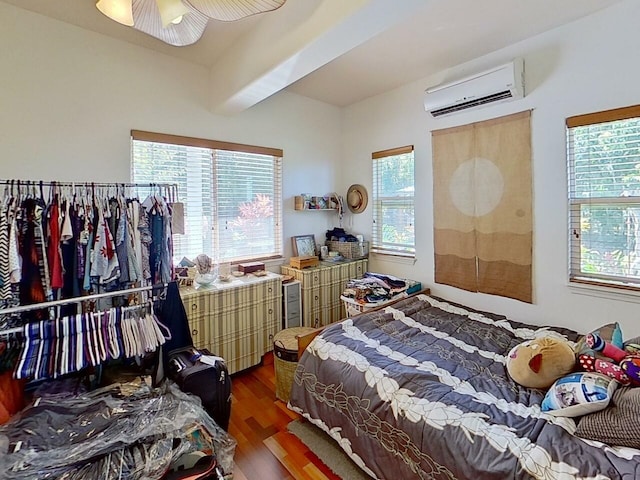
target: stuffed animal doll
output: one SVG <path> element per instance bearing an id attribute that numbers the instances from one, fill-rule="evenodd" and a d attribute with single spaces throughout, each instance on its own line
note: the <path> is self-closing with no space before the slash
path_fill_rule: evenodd
<path id="1" fill-rule="evenodd" d="M 575 353 L 568 343 L 558 339 L 549 337 L 544 337 L 524 342 L 516 346 L 509 352 L 507 360 L 507 369 L 509 374 L 514 381 L 526 387 L 545 389 L 549 387 L 558 379 L 573 371 L 575 367 Z"/>
<path id="2" fill-rule="evenodd" d="M 629 385 L 640 386 L 640 356 L 635 345 L 630 345 L 623 350 L 609 342 L 605 341 L 601 336 L 596 333 L 590 333 L 585 338 L 585 345 L 590 348 L 595 352 L 599 352 L 604 356 L 612 360 L 611 361 L 584 353 L 580 354 L 578 358 L 579 364 L 583 370 L 601 373 L 613 378 L 623 385 Z"/>

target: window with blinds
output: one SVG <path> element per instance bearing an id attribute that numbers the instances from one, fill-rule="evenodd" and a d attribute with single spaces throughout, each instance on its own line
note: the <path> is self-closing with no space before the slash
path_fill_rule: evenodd
<path id="1" fill-rule="evenodd" d="M 218 261 L 229 261 L 233 262 L 282 256 L 282 210 L 281 206 L 282 150 L 145 132 L 132 131 L 132 176 L 135 183 L 176 183 L 178 188 L 178 201 L 184 203 L 185 219 L 185 235 L 174 234 L 174 259 L 178 262 L 183 256 L 192 259 L 203 252 Z"/>
<path id="2" fill-rule="evenodd" d="M 568 118 L 566 122 L 567 127 L 569 198 L 569 219 L 570 281 L 636 290 L 640 290 L 640 105 Z"/>
<path id="3" fill-rule="evenodd" d="M 414 154 L 413 145 L 372 153 L 373 175 L 372 202 L 373 206 L 373 222 L 371 251 L 378 253 L 414 257 L 415 253 L 414 202 Z"/>

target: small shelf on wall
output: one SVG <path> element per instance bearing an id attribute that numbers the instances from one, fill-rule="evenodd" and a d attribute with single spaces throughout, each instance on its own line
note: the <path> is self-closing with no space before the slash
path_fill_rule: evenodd
<path id="1" fill-rule="evenodd" d="M 324 195 L 318 195 L 304 194 L 302 195 L 298 195 L 294 197 L 294 208 L 298 211 L 338 211 L 341 198 L 334 194 Z"/>

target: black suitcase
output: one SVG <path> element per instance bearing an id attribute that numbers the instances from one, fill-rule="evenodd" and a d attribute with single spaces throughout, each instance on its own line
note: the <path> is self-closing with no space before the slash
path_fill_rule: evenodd
<path id="1" fill-rule="evenodd" d="M 207 349 L 198 350 L 194 346 L 169 352 L 169 377 L 176 382 L 183 391 L 196 395 L 200 398 L 204 408 L 217 424 L 226 431 L 228 430 L 231 407 L 231 380 L 226 365 L 218 360 L 213 366 L 198 360 L 201 355 L 211 355 Z"/>

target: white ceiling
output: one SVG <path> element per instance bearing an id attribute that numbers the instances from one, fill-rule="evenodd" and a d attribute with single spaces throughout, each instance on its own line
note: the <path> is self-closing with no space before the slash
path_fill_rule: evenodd
<path id="1" fill-rule="evenodd" d="M 94 0 L 0 0 L 9 4 L 93 31 L 220 71 L 236 70 L 225 82 L 228 87 L 222 92 L 223 98 L 213 98 L 212 108 L 220 106 L 229 113 L 241 111 L 283 88 L 296 93 L 338 106 L 345 106 L 457 65 L 587 15 L 621 0 L 290 0 L 278 10 L 231 23 L 210 21 L 202 38 L 192 46 L 173 47 L 133 29 L 109 20 L 96 9 Z M 241 65 L 238 58 L 253 59 Z M 211 90 L 222 91 L 216 85 Z"/>

